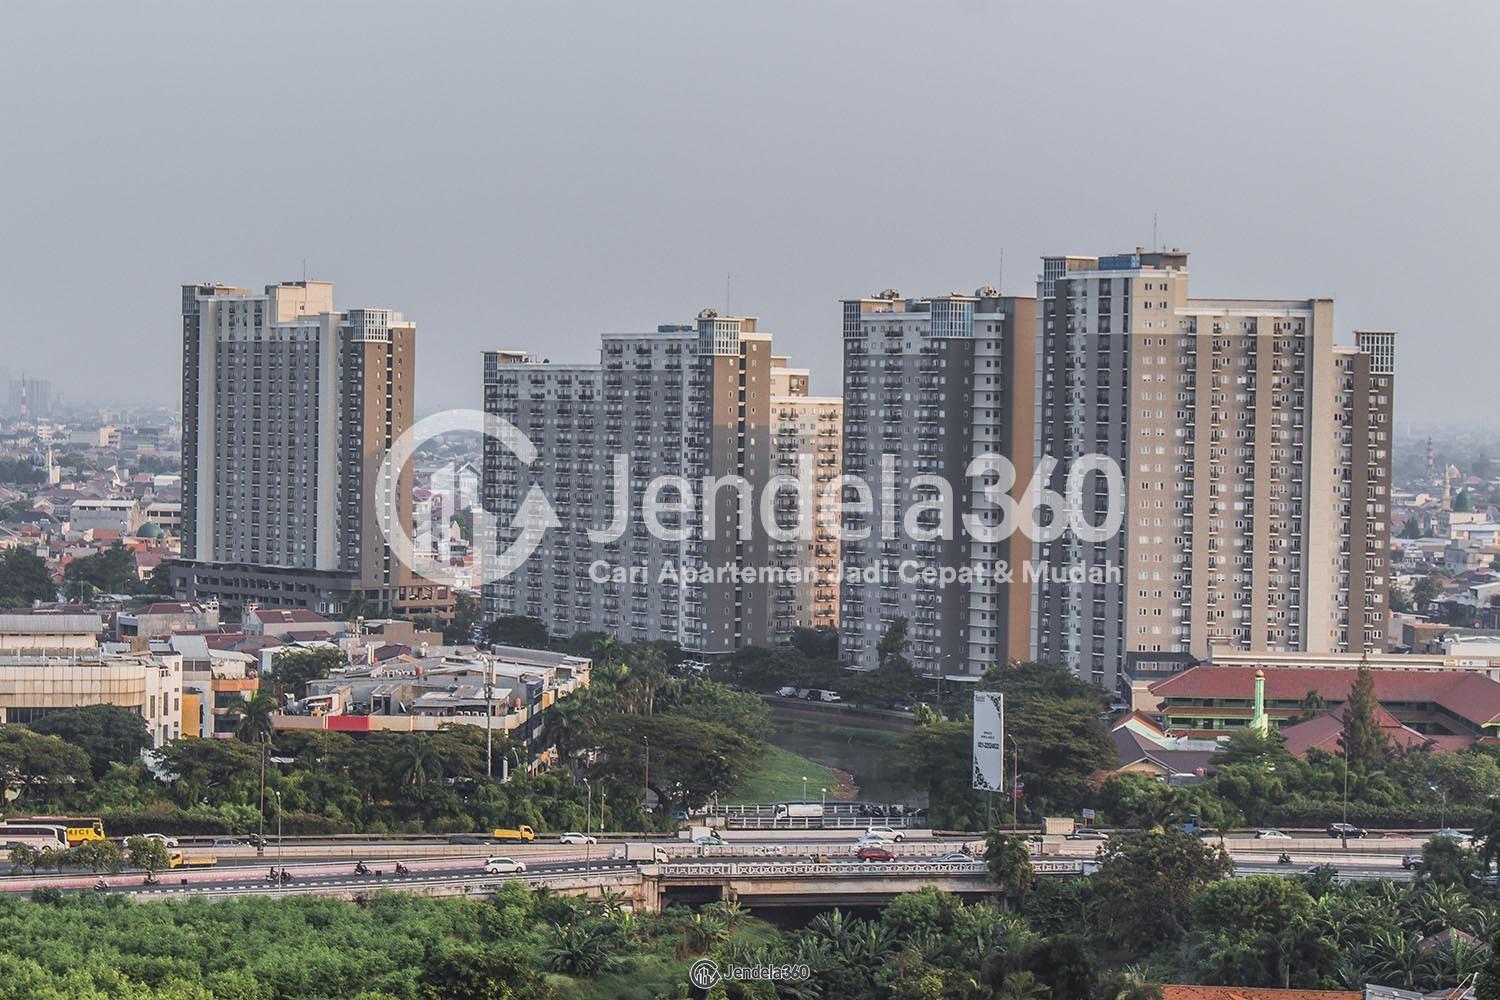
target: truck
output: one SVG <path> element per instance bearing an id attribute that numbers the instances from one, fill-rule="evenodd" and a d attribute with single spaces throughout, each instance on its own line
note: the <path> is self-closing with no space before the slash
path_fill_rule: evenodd
<path id="1" fill-rule="evenodd" d="M 809 819 L 816 818 L 821 819 L 824 814 L 824 806 L 820 803 L 781 803 L 776 805 L 773 814 L 774 820 L 791 819 Z"/>
<path id="2" fill-rule="evenodd" d="M 645 843 L 625 843 L 624 848 L 624 860 L 633 862 L 664 863 L 670 860 L 665 848 L 660 845 Z"/>
<path id="3" fill-rule="evenodd" d="M 201 854 L 187 855 L 182 850 L 172 849 L 169 853 L 169 867 L 173 869 L 182 868 L 210 867 L 218 864 L 218 856 Z"/>
<path id="4" fill-rule="evenodd" d="M 808 700 L 830 703 L 841 701 L 841 696 L 835 691 L 824 689 L 811 689 L 806 696 Z"/>
<path id="5" fill-rule="evenodd" d="M 1074 819 L 1070 817 L 1044 817 L 1042 823 L 1042 831 L 1044 835 L 1057 835 L 1066 836 L 1074 833 L 1076 826 Z"/>
<path id="6" fill-rule="evenodd" d="M 534 831 L 527 825 L 522 824 L 515 828 L 498 828 L 493 830 L 492 839 L 496 841 L 510 841 L 529 842 L 535 839 Z"/>

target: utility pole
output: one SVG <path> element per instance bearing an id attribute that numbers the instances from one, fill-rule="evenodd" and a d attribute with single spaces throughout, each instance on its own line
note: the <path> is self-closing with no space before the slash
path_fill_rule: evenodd
<path id="1" fill-rule="evenodd" d="M 259 789 L 259 826 L 257 842 L 257 857 L 264 857 L 264 838 L 265 826 L 264 822 L 265 798 L 266 748 L 266 742 L 262 739 L 261 744 Z"/>
<path id="2" fill-rule="evenodd" d="M 1013 834 L 1018 830 L 1019 778 L 1019 765 L 1020 759 L 1018 745 L 1013 735 L 1010 738 L 1013 747 L 1012 762 L 1012 785 L 1010 791 L 1013 803 L 1012 830 Z"/>
<path id="3" fill-rule="evenodd" d="M 650 758 L 649 737 L 643 737 L 645 750 L 644 767 L 643 796 L 643 808 L 649 807 L 650 783 Z"/>
<path id="4" fill-rule="evenodd" d="M 486 755 L 486 774 L 488 780 L 493 778 L 493 755 L 492 732 L 493 706 L 492 702 L 493 692 L 493 660 L 488 656 L 484 656 L 485 672 L 485 702 L 486 710 L 485 733 Z"/>

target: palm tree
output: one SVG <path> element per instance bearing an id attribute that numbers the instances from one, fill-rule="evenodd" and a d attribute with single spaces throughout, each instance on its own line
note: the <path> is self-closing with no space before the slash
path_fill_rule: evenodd
<path id="1" fill-rule="evenodd" d="M 591 978 L 614 967 L 615 960 L 608 937 L 593 925 L 580 922 L 565 928 L 554 925 L 550 943 L 543 952 L 548 967 L 557 972 Z"/>
<path id="2" fill-rule="evenodd" d="M 1048 1000 L 1052 995 L 1049 987 L 1037 981 L 1033 973 L 1029 971 L 1021 971 L 1007 976 L 1000 989 L 995 995 L 996 1000 Z"/>
<path id="3" fill-rule="evenodd" d="M 1139 965 L 1127 965 L 1111 983 L 1105 995 L 1106 1000 L 1162 1000 L 1163 994 L 1162 988 L 1150 980 Z"/>
<path id="4" fill-rule="evenodd" d="M 687 944 L 690 950 L 696 953 L 702 953 L 725 939 L 729 933 L 724 921 L 713 915 L 700 912 L 692 914 L 683 928 Z"/>
<path id="5" fill-rule="evenodd" d="M 258 692 L 248 700 L 242 696 L 229 705 L 229 712 L 239 716 L 235 729 L 235 736 L 246 743 L 269 743 L 274 732 L 273 717 L 278 707 L 274 698 L 267 692 Z"/>
<path id="6" fill-rule="evenodd" d="M 1372 960 L 1370 971 L 1381 981 L 1391 981 L 1401 988 L 1414 989 L 1430 970 L 1431 960 L 1419 947 L 1422 937 L 1419 933 L 1406 934 L 1387 932 L 1381 932 L 1372 940 L 1370 956 Z"/>
<path id="7" fill-rule="evenodd" d="M 429 741 L 419 738 L 408 738 L 401 743 L 392 760 L 392 772 L 397 783 L 405 785 L 420 786 L 425 785 L 428 781 L 441 777 L 441 762 L 434 748 Z"/>

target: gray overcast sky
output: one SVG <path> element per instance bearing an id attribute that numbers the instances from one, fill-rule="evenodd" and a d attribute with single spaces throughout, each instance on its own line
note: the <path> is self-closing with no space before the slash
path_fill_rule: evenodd
<path id="1" fill-rule="evenodd" d="M 255 286 L 302 274 L 335 280 L 338 304 L 397 307 L 419 323 L 419 409 L 479 402 L 480 350 L 517 347 L 572 361 L 595 360 L 600 331 L 648 328 L 724 304 L 726 274 L 733 273 L 732 310 L 759 315 L 794 362 L 814 368 L 814 390 L 838 390 L 839 298 L 893 286 L 911 295 L 970 289 L 997 276 L 1003 248 L 1005 291 L 1031 293 L 1040 253 L 1120 251 L 1150 241 L 1155 211 L 1163 244 L 1191 250 L 1197 295 L 1334 296 L 1341 340 L 1357 325 L 1398 328 L 1399 421 L 1466 417 L 1491 404 L 1496 390 L 1493 256 L 1500 231 L 1500 4 L 838 2 L 446 4 L 390 3 L 9 3 L 0 10 L 0 289 L 5 305 L 0 366 L 50 374 L 72 397 L 175 400 L 179 390 L 178 284 L 205 278 Z"/>

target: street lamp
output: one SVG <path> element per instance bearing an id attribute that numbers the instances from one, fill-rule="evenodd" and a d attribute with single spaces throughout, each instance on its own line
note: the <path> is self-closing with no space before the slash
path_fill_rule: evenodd
<path id="1" fill-rule="evenodd" d="M 282 797 L 279 790 L 273 789 L 277 808 L 277 830 L 278 894 L 284 889 L 285 879 L 283 856 L 282 817 L 283 813 L 282 804 Z"/>
<path id="2" fill-rule="evenodd" d="M 585 866 L 586 874 L 591 868 L 591 852 L 590 829 L 592 809 L 592 789 L 588 778 L 583 776 L 582 780 L 585 785 L 586 792 L 585 839 L 585 845 L 586 853 Z"/>
<path id="3" fill-rule="evenodd" d="M 802 782 L 802 801 L 807 802 L 807 784 L 808 778 L 804 775 L 801 780 Z"/>
<path id="4" fill-rule="evenodd" d="M 1431 790 L 1441 793 L 1440 829 L 1446 829 L 1446 787 L 1430 782 L 1429 786 Z"/>
<path id="5" fill-rule="evenodd" d="M 1012 745 L 1012 787 L 1010 791 L 1013 804 L 1012 833 L 1016 832 L 1018 828 L 1018 808 L 1019 798 L 1018 791 L 1020 770 L 1019 766 L 1020 760 L 1018 744 L 1014 734 L 1006 734 Z"/>
<path id="6" fill-rule="evenodd" d="M 826 812 L 826 797 L 827 791 L 826 787 L 820 788 L 820 799 L 823 810 Z"/>

